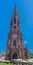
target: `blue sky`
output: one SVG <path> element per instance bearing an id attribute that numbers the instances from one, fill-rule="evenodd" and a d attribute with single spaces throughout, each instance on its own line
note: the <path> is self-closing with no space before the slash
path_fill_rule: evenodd
<path id="1" fill-rule="evenodd" d="M 18 14 L 20 17 L 20 31 L 21 31 L 24 42 L 24 46 L 26 47 L 26 43 L 29 49 L 31 53 L 32 51 L 33 53 L 33 0 L 0 0 L 0 52 L 5 52 L 6 50 L 7 41 L 9 30 L 10 32 L 10 25 L 12 14 L 13 16 L 14 8 L 15 4 L 16 4 L 18 12 Z"/>

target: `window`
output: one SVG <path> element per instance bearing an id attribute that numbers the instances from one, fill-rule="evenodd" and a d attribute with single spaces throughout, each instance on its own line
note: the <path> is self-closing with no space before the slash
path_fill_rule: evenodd
<path id="1" fill-rule="evenodd" d="M 13 27 L 16 28 L 16 26 Z"/>
<path id="2" fill-rule="evenodd" d="M 16 46 L 16 41 L 14 39 L 13 45 Z"/>
<path id="3" fill-rule="evenodd" d="M 16 24 L 16 19 L 14 19 L 14 24 Z"/>

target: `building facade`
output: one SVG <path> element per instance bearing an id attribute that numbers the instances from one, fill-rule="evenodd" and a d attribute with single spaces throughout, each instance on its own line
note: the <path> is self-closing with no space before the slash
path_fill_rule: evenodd
<path id="1" fill-rule="evenodd" d="M 6 60 L 19 59 L 24 59 L 29 58 L 29 51 L 26 49 L 24 49 L 24 44 L 21 32 L 20 31 L 20 19 L 18 15 L 18 13 L 15 5 L 14 11 L 14 15 L 13 13 L 12 19 L 10 25 L 10 31 L 8 35 L 8 38 L 6 51 L 5 58 Z"/>

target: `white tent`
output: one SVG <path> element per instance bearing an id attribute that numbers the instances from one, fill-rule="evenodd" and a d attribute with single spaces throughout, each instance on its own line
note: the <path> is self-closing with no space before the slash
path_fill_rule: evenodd
<path id="1" fill-rule="evenodd" d="M 27 62 L 25 60 L 21 59 L 14 59 L 13 61 L 21 63 L 23 62 Z"/>
<path id="2" fill-rule="evenodd" d="M 13 62 L 17 63 L 15 62 L 19 63 L 23 63 L 21 62 L 26 63 L 33 63 L 33 59 L 28 59 L 24 60 L 22 59 L 18 59 L 8 60 L 4 60 L 0 59 L 0 62 L 7 62 L 5 63 L 9 62 L 7 63 L 12 62 L 13 64 Z"/>

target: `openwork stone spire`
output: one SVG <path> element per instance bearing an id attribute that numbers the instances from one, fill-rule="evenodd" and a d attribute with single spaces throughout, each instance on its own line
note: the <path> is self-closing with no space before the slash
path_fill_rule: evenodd
<path id="1" fill-rule="evenodd" d="M 17 16 L 18 15 L 16 6 L 15 4 L 14 12 L 14 16 Z"/>

